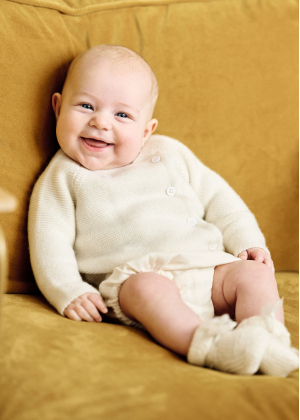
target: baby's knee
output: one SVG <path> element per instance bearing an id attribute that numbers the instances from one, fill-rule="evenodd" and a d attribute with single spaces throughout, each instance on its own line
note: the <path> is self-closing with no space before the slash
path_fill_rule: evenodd
<path id="1" fill-rule="evenodd" d="M 255 261 L 244 261 L 244 271 L 245 275 L 241 279 L 241 283 L 247 284 L 254 287 L 260 286 L 273 288 L 277 288 L 276 280 L 272 269 L 265 264 Z"/>
<path id="2" fill-rule="evenodd" d="M 138 273 L 131 276 L 124 282 L 121 288 L 120 293 L 124 293 L 125 291 L 131 295 L 131 298 L 135 298 L 141 301 L 144 299 L 152 299 L 155 297 L 156 300 L 159 296 L 164 297 L 171 293 L 179 293 L 177 286 L 168 278 L 153 272 L 141 272 L 143 273 Z"/>
<path id="3" fill-rule="evenodd" d="M 274 274 L 272 269 L 265 264 L 260 262 L 254 261 L 248 261 L 248 269 L 250 264 L 251 264 L 251 269 L 254 275 L 259 278 L 263 278 L 267 280 L 274 281 L 275 279 Z"/>

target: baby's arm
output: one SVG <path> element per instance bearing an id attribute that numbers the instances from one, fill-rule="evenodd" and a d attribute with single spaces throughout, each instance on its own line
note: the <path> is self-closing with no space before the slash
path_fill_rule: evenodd
<path id="1" fill-rule="evenodd" d="M 83 321 L 81 320 L 92 322 L 101 322 L 102 318 L 99 312 L 100 311 L 103 313 L 107 313 L 107 308 L 104 303 L 100 295 L 93 293 L 88 292 L 83 294 L 74 300 L 68 305 L 64 311 L 64 315 L 69 318 L 76 321 Z"/>
<path id="2" fill-rule="evenodd" d="M 209 223 L 215 226 L 222 234 L 225 251 L 237 256 L 246 250 L 254 248 L 260 248 L 268 254 L 268 250 L 266 246 L 265 240 L 254 216 L 241 198 L 222 177 L 207 167 L 187 148 L 181 144 L 181 154 L 185 161 L 189 176 L 189 182 L 197 194 L 204 208 L 204 220 Z M 255 253 L 255 259 L 260 258 L 257 253 L 247 252 L 247 257 L 252 259 Z M 242 253 L 243 259 L 246 254 Z"/>
<path id="3" fill-rule="evenodd" d="M 41 291 L 46 298 L 62 316 L 67 306 L 77 298 L 86 293 L 101 294 L 93 286 L 83 281 L 79 271 L 74 249 L 76 234 L 75 212 L 76 206 L 76 195 L 74 189 L 74 180 L 76 175 L 77 165 L 59 151 L 36 184 L 30 201 L 28 230 L 31 262 L 36 281 Z"/>

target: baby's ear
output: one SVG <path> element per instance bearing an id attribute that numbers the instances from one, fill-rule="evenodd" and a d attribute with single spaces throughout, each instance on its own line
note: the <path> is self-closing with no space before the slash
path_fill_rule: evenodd
<path id="1" fill-rule="evenodd" d="M 158 123 L 157 119 L 151 119 L 147 124 L 145 128 L 143 140 L 143 146 L 147 140 L 150 136 L 155 130 L 158 124 Z"/>
<path id="2" fill-rule="evenodd" d="M 59 93 L 54 93 L 52 97 L 52 106 L 56 117 L 56 121 L 58 119 L 60 112 L 62 100 L 62 95 Z"/>

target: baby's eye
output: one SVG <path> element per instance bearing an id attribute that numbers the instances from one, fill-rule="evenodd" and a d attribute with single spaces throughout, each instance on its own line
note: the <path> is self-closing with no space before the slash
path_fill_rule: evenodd
<path id="1" fill-rule="evenodd" d="M 119 116 L 117 117 L 128 118 L 127 114 L 120 112 L 115 115 Z"/>
<path id="2" fill-rule="evenodd" d="M 92 106 L 88 104 L 84 103 L 85 104 L 81 104 L 82 107 L 86 109 L 90 109 L 93 110 Z"/>

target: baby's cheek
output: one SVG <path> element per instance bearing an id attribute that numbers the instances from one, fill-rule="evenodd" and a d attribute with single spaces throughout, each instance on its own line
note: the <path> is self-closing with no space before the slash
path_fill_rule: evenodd
<path id="1" fill-rule="evenodd" d="M 142 141 L 138 138 L 134 138 L 133 136 L 131 137 L 126 137 L 122 142 L 122 146 L 120 143 L 120 147 L 118 149 L 118 153 L 122 154 L 124 156 L 133 157 L 135 158 L 140 152 L 142 148 Z"/>

